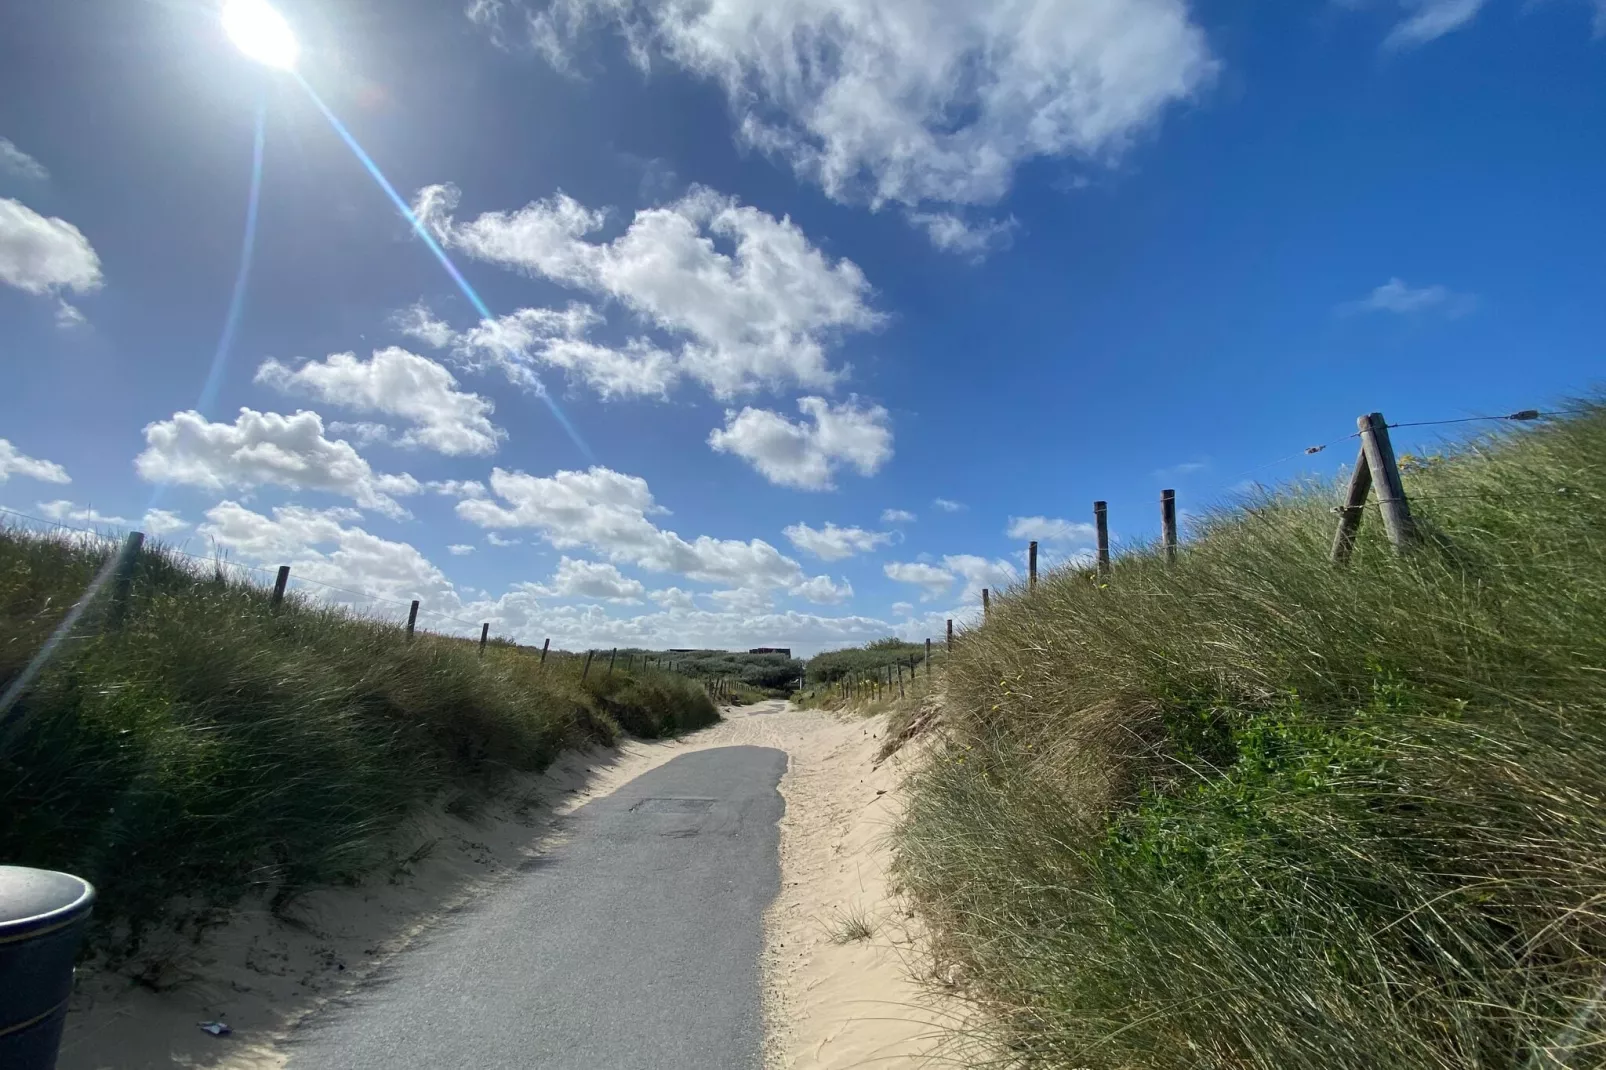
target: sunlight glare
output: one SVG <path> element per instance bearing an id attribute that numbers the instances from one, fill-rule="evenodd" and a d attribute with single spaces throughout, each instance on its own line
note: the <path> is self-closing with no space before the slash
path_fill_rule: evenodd
<path id="1" fill-rule="evenodd" d="M 298 57 L 299 47 L 289 25 L 280 13 L 264 0 L 226 0 L 221 13 L 222 24 L 228 37 L 246 56 L 270 67 L 290 70 Z"/>

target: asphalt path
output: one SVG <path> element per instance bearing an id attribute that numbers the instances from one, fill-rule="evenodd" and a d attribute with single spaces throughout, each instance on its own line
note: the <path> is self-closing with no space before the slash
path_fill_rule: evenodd
<path id="1" fill-rule="evenodd" d="M 777 789 L 788 758 L 781 750 L 742 746 L 689 752 L 585 805 L 560 823 L 561 844 L 525 864 L 523 872 L 395 959 L 379 978 L 298 1031 L 289 1049 L 288 1070 L 754 1070 L 761 1066 L 760 954 L 763 912 L 779 889 L 778 822 L 784 805 Z"/>

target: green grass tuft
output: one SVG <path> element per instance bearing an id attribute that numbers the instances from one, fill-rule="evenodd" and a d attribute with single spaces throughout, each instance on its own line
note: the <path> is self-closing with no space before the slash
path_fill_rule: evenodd
<path id="1" fill-rule="evenodd" d="M 1337 488 L 1299 486 L 1208 516 L 1173 566 L 1143 546 L 1118 558 L 1106 585 L 1067 570 L 997 600 L 989 623 L 962 636 L 948 665 L 947 741 L 916 779 L 900 839 L 899 876 L 935 924 L 938 954 L 960 964 L 997 1025 L 987 1048 L 1023 1066 L 1365 1070 L 1599 1066 L 1606 1062 L 1606 770 L 1606 409 L 1525 433 L 1489 438 L 1408 468 L 1405 482 L 1429 539 L 1403 559 L 1387 546 L 1376 510 L 1370 508 L 1350 567 L 1329 564 Z"/>

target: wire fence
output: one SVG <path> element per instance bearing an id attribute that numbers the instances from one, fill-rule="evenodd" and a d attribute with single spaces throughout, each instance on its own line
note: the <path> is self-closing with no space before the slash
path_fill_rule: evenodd
<path id="1" fill-rule="evenodd" d="M 34 536 L 66 541 L 103 557 L 91 582 L 25 667 L 0 694 L 0 744 L 15 735 L 20 723 L 7 721 L 12 708 L 63 642 L 92 621 L 97 629 L 119 628 L 131 593 L 131 581 L 139 559 L 155 554 L 186 572 L 197 585 L 228 585 L 251 588 L 266 596 L 265 611 L 273 612 L 288 603 L 350 615 L 352 619 L 373 620 L 405 629 L 405 641 L 412 642 L 419 631 L 445 639 L 477 640 L 482 657 L 490 641 L 490 621 L 476 622 L 421 605 L 421 600 L 405 601 L 305 576 L 295 577 L 292 566 L 269 567 L 231 560 L 222 550 L 206 557 L 168 545 L 145 547 L 143 533 L 99 530 L 0 506 L 0 529 L 25 531 Z M 713 702 L 736 700 L 738 680 L 725 674 L 700 672 L 686 664 L 685 652 L 618 648 L 591 648 L 575 651 L 553 650 L 549 636 L 539 648 L 523 646 L 545 669 L 577 674 L 580 682 L 605 680 L 617 671 L 671 674 L 699 684 Z M 437 629 L 418 628 L 420 619 L 438 624 Z M 94 604 L 101 608 L 86 621 L 83 614 Z M 498 636 L 497 645 L 522 645 Z"/>
<path id="2" fill-rule="evenodd" d="M 1363 515 L 1378 513 L 1396 552 L 1408 553 L 1423 540 L 1420 528 L 1411 512 L 1410 503 L 1467 500 L 1534 501 L 1577 493 L 1575 489 L 1564 485 L 1524 494 L 1470 492 L 1449 494 L 1407 495 L 1401 471 L 1425 467 L 1419 463 L 1403 467 L 1394 453 L 1389 430 L 1498 422 L 1521 423 L 1576 416 L 1599 415 L 1600 409 L 1525 409 L 1505 414 L 1387 422 L 1379 412 L 1357 418 L 1357 431 L 1263 464 L 1245 474 L 1270 468 L 1299 457 L 1319 454 L 1336 445 L 1359 440 L 1358 456 L 1350 474 L 1345 500 L 1331 509 L 1339 517 L 1331 552 L 1333 564 L 1347 565 Z M 1098 582 L 1108 581 L 1112 562 L 1106 501 L 1095 501 L 1094 507 L 1096 547 L 1074 551 L 1046 564 L 1049 569 L 1070 565 Z M 1161 550 L 1169 561 L 1175 558 L 1180 545 L 1175 490 L 1161 491 L 1162 530 Z M 1025 554 L 1028 564 L 1024 587 L 1028 592 L 1036 587 L 1039 570 L 1039 543 L 1031 540 Z M 985 623 L 993 600 L 1004 592 L 984 587 L 980 591 L 980 622 Z M 1266 519 L 1254 506 L 1243 506 L 1248 514 Z M 948 620 L 948 643 L 952 645 L 954 620 Z M 974 609 L 970 609 L 961 626 L 974 622 Z M 1011 592 L 1020 592 L 1020 581 L 1011 579 Z"/>
<path id="3" fill-rule="evenodd" d="M 224 547 L 204 556 L 164 543 L 160 551 L 188 567 L 198 578 L 221 579 L 257 587 L 277 588 L 275 599 L 287 594 L 297 595 L 310 604 L 345 610 L 363 618 L 404 625 L 411 635 L 421 621 L 425 630 L 449 637 L 486 639 L 490 623 L 468 620 L 426 603 L 435 600 L 427 594 L 411 600 L 387 596 L 306 574 L 328 566 L 324 562 L 308 559 L 278 567 L 247 563 L 231 558 Z M 1367 435 L 1381 436 L 1386 448 L 1389 429 L 1460 425 L 1475 423 L 1519 423 L 1590 414 L 1590 409 L 1524 409 L 1504 414 L 1387 422 L 1375 413 L 1356 432 L 1306 447 L 1243 472 L 1232 481 L 1356 440 L 1363 441 L 1357 468 L 1367 468 Z M 127 522 L 105 517 L 105 531 L 0 506 L 0 524 L 84 543 L 104 552 L 116 552 L 125 538 L 115 530 Z M 1104 503 L 1094 503 L 1098 539 L 1097 548 L 1065 551 L 1044 547 L 1041 564 L 1047 569 L 1071 566 L 1107 573 L 1110 553 Z M 1375 500 L 1361 499 L 1333 508 L 1352 527 L 1354 515 L 1364 509 L 1390 515 L 1397 512 L 1405 497 L 1402 489 L 1395 495 L 1381 493 Z M 1400 475 L 1390 447 L 1385 449 L 1387 463 L 1380 457 L 1376 465 L 1394 469 L 1375 474 L 1379 486 L 1400 486 Z M 1177 541 L 1174 491 L 1163 492 L 1174 497 L 1161 536 L 1170 553 Z M 1034 586 L 1038 570 L 1039 544 L 1029 543 L 1026 583 Z M 1475 494 L 1417 496 L 1417 502 L 1485 498 Z M 1570 493 L 1565 486 L 1533 496 Z M 983 617 L 991 589 L 982 589 Z"/>

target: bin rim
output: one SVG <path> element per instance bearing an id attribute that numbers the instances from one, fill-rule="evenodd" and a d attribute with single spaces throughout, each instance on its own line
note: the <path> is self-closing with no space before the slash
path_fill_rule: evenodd
<path id="1" fill-rule="evenodd" d="M 30 903 L 26 912 L 14 917 L 6 917 L 0 902 L 0 945 L 33 938 L 75 923 L 91 911 L 95 897 L 95 890 L 88 880 L 64 872 L 0 864 L 0 896 L 5 892 L 9 878 L 18 876 L 57 886 L 63 893 L 53 905 L 45 906 L 43 902 Z M 69 892 L 74 894 L 65 902 L 59 902 Z"/>

